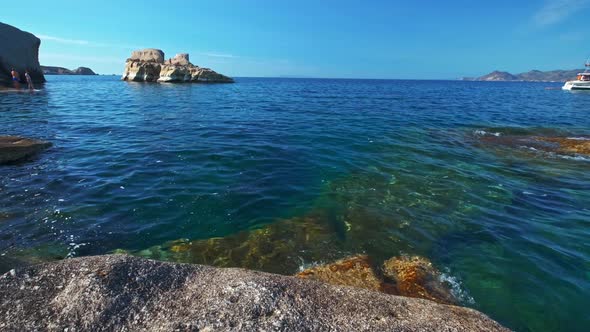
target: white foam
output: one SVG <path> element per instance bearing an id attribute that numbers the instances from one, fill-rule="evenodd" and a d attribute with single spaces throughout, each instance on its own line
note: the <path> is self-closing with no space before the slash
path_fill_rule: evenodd
<path id="1" fill-rule="evenodd" d="M 301 272 L 305 271 L 305 270 L 319 266 L 325 265 L 326 264 L 322 261 L 318 261 L 310 262 L 306 263 L 302 258 L 300 258 L 300 262 L 301 262 L 298 268 L 298 271 Z"/>
<path id="2" fill-rule="evenodd" d="M 590 161 L 590 157 L 587 157 L 579 155 L 569 156 L 571 155 L 557 155 L 557 157 L 568 160 L 583 161 Z"/>
<path id="3" fill-rule="evenodd" d="M 460 280 L 456 277 L 450 275 L 448 271 L 442 274 L 438 277 L 441 282 L 449 284 L 451 287 L 451 291 L 452 295 L 462 303 L 475 304 L 475 300 L 469 295 L 467 291 L 463 289 Z"/>
<path id="4" fill-rule="evenodd" d="M 475 135 L 482 136 L 495 136 L 497 137 L 501 136 L 501 133 L 497 132 L 488 132 L 484 130 L 475 130 L 474 133 Z"/>

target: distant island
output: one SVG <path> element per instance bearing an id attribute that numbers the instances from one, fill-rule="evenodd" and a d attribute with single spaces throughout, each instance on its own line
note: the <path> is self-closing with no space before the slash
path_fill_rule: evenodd
<path id="1" fill-rule="evenodd" d="M 577 74 L 584 71 L 584 69 L 575 69 L 573 70 L 560 70 L 546 71 L 532 70 L 528 72 L 517 74 L 513 74 L 503 71 L 494 71 L 486 75 L 479 77 L 465 77 L 461 80 L 474 81 L 520 81 L 543 82 L 564 82 L 575 78 Z"/>
<path id="2" fill-rule="evenodd" d="M 97 75 L 93 70 L 87 67 L 78 67 L 77 69 L 71 70 L 66 68 L 53 66 L 43 66 L 42 64 L 41 69 L 45 75 Z"/>

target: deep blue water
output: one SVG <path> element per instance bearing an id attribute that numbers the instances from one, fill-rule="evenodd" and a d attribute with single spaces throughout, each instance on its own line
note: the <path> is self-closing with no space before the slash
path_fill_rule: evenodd
<path id="1" fill-rule="evenodd" d="M 291 227 L 298 217 L 320 213 L 319 225 L 328 225 L 336 242 L 317 243 L 321 256 L 304 251 L 292 253 L 297 262 L 276 262 L 257 251 L 248 256 L 260 269 L 289 274 L 298 272 L 292 268 L 363 252 L 382 259 L 402 253 L 427 257 L 452 280 L 462 293 L 463 304 L 475 308 L 517 331 L 587 331 L 590 321 L 590 160 L 585 157 L 536 152 L 524 147 L 482 143 L 481 136 L 517 133 L 578 137 L 590 134 L 590 94 L 544 89 L 560 85 L 551 83 L 240 78 L 233 85 L 182 85 L 125 83 L 117 77 L 83 77 L 51 76 L 41 93 L 0 93 L 0 133 L 47 139 L 55 144 L 50 150 L 28 161 L 0 167 L 0 271 L 5 271 L 21 263 L 121 251 L 170 260 L 208 262 L 194 252 L 178 256 L 174 244 L 251 233 L 273 225 L 279 229 Z M 249 265 L 239 260 L 216 265 Z"/>

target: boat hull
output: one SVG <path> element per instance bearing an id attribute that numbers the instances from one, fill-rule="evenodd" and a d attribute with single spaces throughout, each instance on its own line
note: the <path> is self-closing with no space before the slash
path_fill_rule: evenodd
<path id="1" fill-rule="evenodd" d="M 562 88 L 564 90 L 590 90 L 590 81 L 567 81 Z"/>

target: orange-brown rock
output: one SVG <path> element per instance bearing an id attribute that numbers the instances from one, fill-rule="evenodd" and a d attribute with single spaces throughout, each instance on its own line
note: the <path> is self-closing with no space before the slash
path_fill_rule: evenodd
<path id="1" fill-rule="evenodd" d="M 590 138 L 581 138 L 553 137 L 539 137 L 538 140 L 548 142 L 555 143 L 558 145 L 557 152 L 565 153 L 572 154 L 570 153 L 579 154 L 590 155 Z"/>
<path id="2" fill-rule="evenodd" d="M 359 255 L 346 258 L 330 264 L 311 268 L 298 273 L 297 277 L 316 280 L 335 285 L 357 287 L 392 294 L 397 294 L 395 286 L 385 282 L 374 268 L 368 256 L 364 255 Z"/>
<path id="3" fill-rule="evenodd" d="M 410 297 L 422 298 L 432 300 L 440 303 L 451 304 L 456 303 L 456 300 L 452 294 L 449 286 L 440 280 L 441 273 L 425 258 L 417 256 L 403 256 L 391 258 L 383 263 L 383 272 L 386 277 L 394 281 L 399 295 Z"/>

